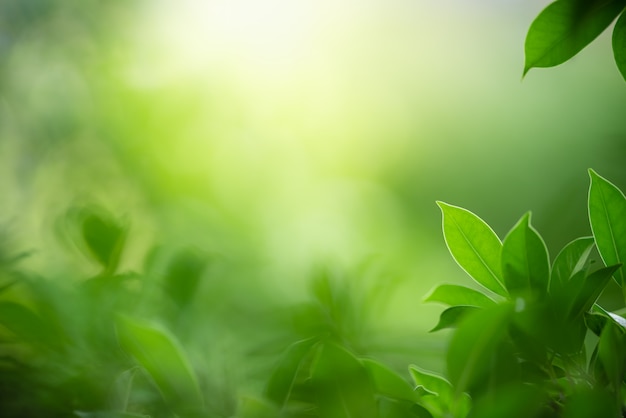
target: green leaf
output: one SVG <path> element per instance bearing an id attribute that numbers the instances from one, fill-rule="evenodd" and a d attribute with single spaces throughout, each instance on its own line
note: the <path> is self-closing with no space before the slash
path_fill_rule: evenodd
<path id="1" fill-rule="evenodd" d="M 472 306 L 454 306 L 445 310 L 441 313 L 440 318 L 438 324 L 429 332 L 434 332 L 443 329 L 456 327 L 460 321 L 464 318 L 470 313 L 482 309 Z"/>
<path id="2" fill-rule="evenodd" d="M 378 399 L 379 407 L 379 418 L 433 418 L 433 415 L 424 407 L 416 403 L 405 401 L 399 401 L 382 398 Z"/>
<path id="3" fill-rule="evenodd" d="M 459 326 L 450 343 L 446 358 L 449 378 L 458 395 L 474 386 L 491 373 L 492 360 L 495 356 L 500 345 L 506 335 L 513 310 L 511 304 L 503 304 L 493 308 L 481 310 L 467 317 Z"/>
<path id="4" fill-rule="evenodd" d="M 274 405 L 265 401 L 264 400 L 250 397 L 243 397 L 238 410 L 237 418 L 274 418 L 281 415 L 280 413 Z"/>
<path id="5" fill-rule="evenodd" d="M 502 249 L 502 268 L 504 279 L 507 289 L 512 296 L 544 296 L 547 292 L 550 276 L 550 269 L 548 253 L 544 241 L 530 223 L 530 212 L 522 217 L 505 238 Z"/>
<path id="6" fill-rule="evenodd" d="M 574 240 L 566 245 L 556 257 L 553 264 L 550 285 L 551 289 L 555 286 L 563 286 L 577 273 L 586 267 L 588 258 L 594 246 L 594 237 L 583 237 Z"/>
<path id="7" fill-rule="evenodd" d="M 86 208 L 81 211 L 80 215 L 82 219 L 81 225 L 83 238 L 89 251 L 98 263 L 99 262 L 108 274 L 113 274 L 119 262 L 123 246 L 126 236 L 126 228 L 102 210 L 98 210 L 94 208 Z"/>
<path id="8" fill-rule="evenodd" d="M 417 394 L 408 382 L 395 372 L 382 364 L 370 359 L 362 359 L 361 361 L 374 385 L 376 392 L 383 395 L 394 399 L 405 400 L 413 402 L 417 400 Z"/>
<path id="9" fill-rule="evenodd" d="M 417 388 L 424 388 L 428 392 L 440 397 L 444 403 L 451 403 L 453 398 L 453 388 L 450 382 L 442 376 L 432 372 L 423 369 L 415 365 L 409 365 L 409 371 Z"/>
<path id="10" fill-rule="evenodd" d="M 573 0 L 563 1 L 559 0 L 554 2 L 545 8 L 531 24 L 525 42 L 525 57 L 524 76 L 531 68 L 540 67 L 550 67 L 558 65 L 568 60 L 574 56 L 604 31 L 623 9 L 626 4 L 625 0 Z"/>
<path id="11" fill-rule="evenodd" d="M 612 36 L 612 46 L 615 60 L 618 68 L 624 79 L 626 79 L 626 13 L 622 13 L 615 24 Z"/>
<path id="12" fill-rule="evenodd" d="M 623 263 L 626 258 L 626 197 L 617 187 L 590 169 L 589 173 L 591 181 L 589 192 L 588 206 L 590 223 L 597 247 L 602 259 L 607 266 Z M 615 277 L 620 286 L 625 287 L 625 277 L 622 269 L 616 271 Z"/>
<path id="13" fill-rule="evenodd" d="M 481 219 L 468 210 L 438 201 L 437 203 L 441 209 L 443 217 L 443 231 L 446 244 L 455 261 L 477 282 L 486 288 L 502 296 L 507 296 L 502 280 L 500 261 L 500 255 L 502 244 L 493 230 Z"/>
<path id="14" fill-rule="evenodd" d="M 119 315 L 116 322 L 118 338 L 122 349 L 132 356 L 145 370 L 152 379 L 170 408 L 182 416 L 198 413 L 203 409 L 203 399 L 194 373 L 187 357 L 173 335 L 160 327 L 144 321 L 126 316 Z"/>
<path id="15" fill-rule="evenodd" d="M 165 292 L 176 304 L 180 308 L 187 306 L 191 302 L 199 284 L 200 280 L 208 265 L 208 257 L 194 250 L 183 250 L 175 255 L 174 259 L 170 263 L 164 278 L 164 288 Z"/>
<path id="16" fill-rule="evenodd" d="M 0 303 L 0 324 L 8 329 L 21 339 L 28 343 L 37 344 L 49 344 L 53 342 L 55 337 L 52 332 L 48 324 L 37 314 L 30 309 L 20 304 L 8 301 L 4 301 Z"/>
<path id="17" fill-rule="evenodd" d="M 299 341 L 288 347 L 271 376 L 265 389 L 265 396 L 280 406 L 284 406 L 288 400 L 293 389 L 296 384 L 297 379 L 302 370 L 302 366 L 305 358 L 317 341 L 316 337 Z"/>
<path id="18" fill-rule="evenodd" d="M 618 417 L 623 415 L 620 406 L 621 402 L 616 402 L 616 397 L 603 388 L 598 387 L 592 388 L 586 388 L 581 384 L 575 392 L 567 397 L 561 417 L 566 418 L 586 418 L 609 417 Z"/>
<path id="19" fill-rule="evenodd" d="M 364 367 L 358 359 L 342 347 L 332 343 L 325 343 L 321 348 L 318 358 L 313 367 L 312 374 L 312 385 L 316 396 L 319 415 L 328 418 L 377 418 L 377 409 L 374 388 Z"/>
<path id="20" fill-rule="evenodd" d="M 442 284 L 435 288 L 424 300 L 426 302 L 437 302 L 452 306 L 455 305 L 460 305 L 480 307 L 487 307 L 495 305 L 495 302 L 490 298 L 481 292 L 462 286 L 450 284 Z"/>
<path id="21" fill-rule="evenodd" d="M 623 329 L 617 326 L 611 321 L 607 321 L 602 331 L 598 345 L 598 358 L 602 365 L 605 374 L 614 389 L 619 390 L 626 374 L 626 361 L 624 354 L 626 347 L 626 341 Z"/>
<path id="22" fill-rule="evenodd" d="M 583 278 L 584 282 L 578 286 L 580 286 L 580 290 L 570 309 L 569 317 L 574 318 L 590 310 L 610 280 L 611 277 L 622 265 L 617 265 L 613 266 L 607 267 L 598 270 L 588 276 Z M 578 275 L 574 277 L 580 277 Z"/>

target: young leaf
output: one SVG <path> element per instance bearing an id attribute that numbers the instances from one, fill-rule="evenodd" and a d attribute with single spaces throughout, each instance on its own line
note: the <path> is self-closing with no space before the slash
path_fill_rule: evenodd
<path id="1" fill-rule="evenodd" d="M 458 395 L 471 388 L 491 372 L 490 368 L 496 352 L 507 332 L 513 310 L 511 304 L 503 304 L 489 309 L 481 310 L 469 316 L 459 326 L 452 338 L 447 354 L 447 366 L 450 379 Z"/>
<path id="2" fill-rule="evenodd" d="M 500 265 L 500 253 L 502 244 L 493 230 L 481 219 L 469 211 L 462 208 L 450 205 L 443 202 L 437 202 L 441 209 L 443 216 L 443 229 L 445 241 L 451 254 L 455 260 L 473 279 L 486 288 L 502 296 L 506 297 L 507 293 L 502 283 Z"/>
<path id="3" fill-rule="evenodd" d="M 422 369 L 414 365 L 410 365 L 409 370 L 416 385 L 416 389 L 433 396 L 424 396 L 421 401 L 435 416 L 465 417 L 470 408 L 471 400 L 465 393 L 455 399 L 453 388 L 449 381 L 443 377 L 431 372 Z"/>
<path id="4" fill-rule="evenodd" d="M 525 59 L 524 76 L 531 68 L 540 67 L 550 67 L 558 65 L 570 59 L 602 33 L 624 8 L 626 0 L 570 0 L 568 1 L 556 1 L 546 7 L 531 24 L 525 42 Z"/>
<path id="5" fill-rule="evenodd" d="M 203 409 L 203 399 L 194 373 L 187 357 L 173 335 L 159 327 L 141 320 L 119 315 L 116 322 L 119 342 L 121 347 L 139 363 L 151 377 L 170 408 L 181 416 L 197 413 Z"/>
<path id="6" fill-rule="evenodd" d="M 443 329 L 456 327 L 463 318 L 470 313 L 482 309 L 472 306 L 454 306 L 445 310 L 441 313 L 440 318 L 438 324 L 429 332 L 434 332 Z"/>
<path id="7" fill-rule="evenodd" d="M 585 268 L 589 255 L 594 245 L 594 241 L 593 237 L 583 237 L 574 240 L 566 245 L 556 257 L 553 264 L 552 270 L 550 287 L 557 286 L 563 286 L 566 282 L 570 280 L 573 275 Z"/>
<path id="8" fill-rule="evenodd" d="M 435 288 L 424 300 L 426 302 L 437 302 L 452 306 L 455 305 L 460 305 L 480 307 L 487 307 L 495 305 L 495 302 L 490 298 L 481 292 L 462 286 L 450 284 L 442 284 Z"/>
<path id="9" fill-rule="evenodd" d="M 367 372 L 359 360 L 342 347 L 332 343 L 326 343 L 321 348 L 319 355 L 313 367 L 312 374 L 312 382 L 316 397 L 319 416 L 331 418 L 377 418 L 377 408 L 374 389 Z"/>
<path id="10" fill-rule="evenodd" d="M 612 36 L 612 46 L 615 60 L 618 68 L 624 79 L 626 79 L 626 13 L 622 13 L 615 24 Z"/>
<path id="11" fill-rule="evenodd" d="M 383 395 L 394 399 L 415 402 L 417 399 L 417 394 L 412 388 L 406 380 L 390 369 L 380 363 L 370 359 L 362 359 L 361 361 L 374 385 L 376 392 Z"/>
<path id="12" fill-rule="evenodd" d="M 570 309 L 569 317 L 574 318 L 583 313 L 589 311 L 600 295 L 609 281 L 611 277 L 622 265 L 616 265 L 597 270 L 597 271 L 584 278 L 584 282 L 580 285 L 580 289 Z"/>
<path id="13" fill-rule="evenodd" d="M 126 238 L 127 228 L 104 211 L 95 207 L 93 208 L 84 208 L 80 211 L 79 216 L 81 220 L 82 236 L 88 250 L 97 262 L 105 269 L 105 273 L 110 274 L 114 273 L 119 262 L 124 243 Z"/>
<path id="14" fill-rule="evenodd" d="M 317 340 L 316 338 L 311 338 L 305 340 L 299 341 L 288 347 L 278 365 L 270 377 L 265 390 L 265 396 L 280 406 L 284 406 L 288 399 L 295 384 L 305 357 L 311 350 Z"/>
<path id="15" fill-rule="evenodd" d="M 415 365 L 410 365 L 409 370 L 415 384 L 418 388 L 422 387 L 427 391 L 441 397 L 442 401 L 446 403 L 452 402 L 453 396 L 453 388 L 450 382 L 443 377 L 431 372 L 422 369 Z"/>
<path id="16" fill-rule="evenodd" d="M 506 286 L 511 295 L 529 296 L 527 295 L 541 296 L 545 295 L 549 286 L 550 270 L 548 252 L 543 240 L 537 232 L 530 224 L 530 213 L 526 213 L 509 233 L 503 242 L 502 255 L 502 270 Z"/>
<path id="17" fill-rule="evenodd" d="M 591 181 L 588 200 L 589 218 L 596 245 L 604 263 L 608 266 L 621 263 L 626 260 L 626 197 L 617 187 L 590 169 L 589 173 Z M 624 272 L 620 269 L 616 271 L 615 277 L 618 283 L 624 288 L 625 282 Z"/>

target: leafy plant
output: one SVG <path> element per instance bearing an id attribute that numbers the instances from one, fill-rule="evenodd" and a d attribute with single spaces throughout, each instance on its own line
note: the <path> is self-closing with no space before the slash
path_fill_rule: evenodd
<path id="1" fill-rule="evenodd" d="M 544 240 L 532 225 L 530 213 L 525 214 L 501 241 L 484 221 L 465 209 L 438 201 L 443 217 L 443 230 L 446 243 L 454 259 L 481 287 L 482 291 L 456 285 L 444 284 L 433 290 L 426 300 L 451 305 L 441 315 L 440 322 L 433 330 L 455 328 L 446 356 L 449 385 L 443 396 L 458 400 L 469 394 L 472 400 L 471 417 L 499 416 L 518 417 L 620 417 L 625 409 L 626 347 L 626 321 L 615 313 L 608 312 L 597 303 L 598 299 L 612 277 L 624 289 L 623 261 L 626 255 L 626 198 L 617 187 L 590 169 L 591 181 L 588 200 L 589 218 L 593 236 L 579 238 L 567 244 L 551 263 Z M 592 253 L 596 247 L 604 266 L 593 262 Z M 426 385 L 424 389 L 439 393 L 434 384 Z M 445 415 L 431 407 L 431 412 Z"/>

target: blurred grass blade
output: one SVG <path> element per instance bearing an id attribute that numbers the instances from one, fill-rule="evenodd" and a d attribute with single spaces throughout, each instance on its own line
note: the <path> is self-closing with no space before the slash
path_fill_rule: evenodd
<path id="1" fill-rule="evenodd" d="M 522 296 L 542 296 L 546 294 L 549 286 L 550 272 L 549 257 L 545 243 L 536 230 L 530 225 L 530 213 L 526 213 L 508 234 L 503 243 L 502 254 L 502 269 L 506 286 L 511 295 Z"/>
<path id="2" fill-rule="evenodd" d="M 605 30 L 624 8 L 626 0 L 574 0 L 562 1 L 558 0 L 546 7 L 531 24 L 525 42 L 525 57 L 524 76 L 531 68 L 540 67 L 550 67 L 558 65 L 573 57 Z"/>
<path id="3" fill-rule="evenodd" d="M 591 179 L 588 202 L 589 218 L 596 245 L 604 263 L 608 266 L 623 263 L 626 258 L 626 197 L 617 187 L 590 169 L 589 174 Z M 623 268 L 615 271 L 615 279 L 624 289 L 625 279 Z"/>
<path id="4" fill-rule="evenodd" d="M 118 315 L 116 324 L 120 346 L 140 364 L 153 380 L 171 410 L 183 416 L 203 410 L 203 399 L 194 373 L 187 357 L 172 334 L 159 327 L 144 321 L 126 316 Z"/>
<path id="5" fill-rule="evenodd" d="M 482 219 L 465 209 L 438 201 L 437 203 L 441 209 L 443 217 L 443 229 L 445 241 L 451 254 L 458 264 L 475 280 L 481 285 L 499 295 L 506 296 L 507 292 L 502 284 L 500 260 L 501 242 L 495 233 Z"/>
<path id="6" fill-rule="evenodd" d="M 490 298 L 481 292 L 462 286 L 451 284 L 443 284 L 436 287 L 424 300 L 424 302 L 439 302 L 451 306 L 458 305 L 462 305 L 480 307 L 487 307 L 495 305 L 495 302 Z"/>
<path id="7" fill-rule="evenodd" d="M 461 320 L 465 318 L 469 313 L 482 309 L 472 306 L 453 306 L 443 311 L 440 315 L 439 321 L 435 327 L 429 331 L 434 332 L 440 330 L 448 328 L 455 328 Z"/>
<path id="8" fill-rule="evenodd" d="M 612 37 L 612 47 L 616 64 L 623 78 L 626 80 L 626 13 L 622 12 L 621 16 L 618 19 L 614 27 Z"/>
<path id="9" fill-rule="evenodd" d="M 324 343 L 312 371 L 312 382 L 316 396 L 319 415 L 326 418 L 377 418 L 378 414 L 376 405 L 374 387 L 365 368 L 360 361 L 345 349 L 333 343 Z"/>
<path id="10" fill-rule="evenodd" d="M 370 359 L 362 359 L 361 361 L 368 373 L 377 393 L 398 400 L 404 400 L 413 402 L 417 400 L 417 395 L 416 393 L 408 382 L 395 372 L 382 364 Z"/>

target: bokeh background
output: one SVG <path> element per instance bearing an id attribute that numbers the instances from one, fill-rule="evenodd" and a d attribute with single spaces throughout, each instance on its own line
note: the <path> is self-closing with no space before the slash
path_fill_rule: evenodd
<path id="1" fill-rule="evenodd" d="M 361 306 L 354 318 L 364 349 L 401 368 L 410 362 L 439 371 L 448 333 L 428 334 L 443 307 L 421 303 L 424 296 L 438 282 L 472 284 L 446 251 L 436 199 L 468 208 L 488 222 L 501 238 L 526 211 L 533 211 L 533 224 L 544 236 L 552 256 L 570 239 L 591 233 L 586 219 L 587 167 L 626 188 L 626 86 L 613 62 L 608 31 L 568 63 L 553 69 L 534 69 L 522 80 L 524 38 L 531 21 L 549 2 L 536 0 L 213 0 L 149 1 L 3 0 L 0 6 L 0 216 L 10 250 L 31 252 L 20 265 L 54 280 L 73 282 L 98 272 L 94 265 L 83 261 L 68 241 L 62 220 L 71 206 L 95 203 L 127 221 L 131 228 L 121 270 L 143 272 L 153 248 L 194 248 L 213 259 L 208 281 L 197 292 L 198 305 L 186 325 L 198 341 L 220 341 L 211 345 L 217 364 L 228 354 L 242 371 L 256 368 L 265 343 L 284 332 L 285 308 L 311 299 L 311 278 L 318 270 L 330 271 L 349 302 Z"/>

